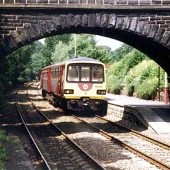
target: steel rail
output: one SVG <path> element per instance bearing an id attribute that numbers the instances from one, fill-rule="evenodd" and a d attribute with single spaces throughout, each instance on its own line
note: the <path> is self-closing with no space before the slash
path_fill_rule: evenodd
<path id="1" fill-rule="evenodd" d="M 126 149 L 136 154 L 146 160 L 160 168 L 165 170 L 169 170 L 170 168 L 170 167 L 162 162 L 161 162 L 150 156 L 134 148 L 127 144 L 126 144 L 120 140 L 110 135 L 104 131 L 92 125 L 85 121 L 74 115 L 71 116 L 73 116 L 77 119 L 88 124 L 90 126 L 97 130 L 99 132 L 106 137 L 112 140 L 113 141 L 114 141 L 118 144 L 122 146 Z M 154 144 L 158 142 L 156 141 L 156 140 L 139 133 L 133 130 L 129 129 L 124 126 L 122 126 L 124 129 L 129 130 L 134 134 L 137 135 L 144 136 L 142 137 L 148 140 L 152 140 L 154 143 Z M 170 149 L 169 147 L 170 147 L 169 145 L 162 142 L 161 143 L 160 141 L 158 145 L 167 149 Z M 101 118 L 106 121 L 109 121 L 111 124 L 112 122 L 97 115 L 97 117 Z M 121 126 L 121 125 L 115 123 L 116 125 Z"/>
<path id="2" fill-rule="evenodd" d="M 152 164 L 156 166 L 161 169 L 165 170 L 169 170 L 170 168 L 170 166 L 167 165 L 160 161 L 159 161 L 152 157 L 140 151 L 125 143 L 115 137 L 100 129 L 92 125 L 85 121 L 74 115 L 71 116 L 73 116 L 79 120 L 87 124 L 93 128 L 101 134 L 109 139 L 114 142 L 128 150 L 133 153 L 139 156 L 147 161 L 148 161 Z"/>
<path id="3" fill-rule="evenodd" d="M 92 163 L 96 164 L 95 165 L 98 169 L 99 170 L 106 170 L 105 168 L 100 165 L 100 163 L 91 156 L 83 149 L 78 145 L 70 138 L 57 126 L 52 122 L 54 121 L 52 121 L 38 109 L 29 97 L 28 98 L 33 106 L 36 110 L 36 111 L 42 115 L 49 123 L 63 135 L 77 150 L 78 148 L 78 151 L 80 151 L 82 155 L 89 159 Z"/>
<path id="4" fill-rule="evenodd" d="M 26 124 L 23 117 L 21 112 L 21 108 L 19 107 L 18 103 L 16 103 L 16 107 L 19 115 L 27 132 L 28 133 L 30 138 L 31 138 L 31 140 L 38 152 L 44 162 L 44 163 L 46 166 L 48 170 L 52 170 L 49 165 L 41 151 L 35 141 L 33 137 Z"/>
<path id="5" fill-rule="evenodd" d="M 110 123 L 120 127 L 126 130 L 127 131 L 129 131 L 133 134 L 142 138 L 143 138 L 148 141 L 153 143 L 154 144 L 164 148 L 165 149 L 170 150 L 170 145 L 169 145 L 166 143 L 159 141 L 155 140 L 155 139 L 145 135 L 134 130 L 124 126 L 125 125 L 121 125 L 117 123 L 102 117 L 98 115 L 95 116 L 106 121 Z"/>

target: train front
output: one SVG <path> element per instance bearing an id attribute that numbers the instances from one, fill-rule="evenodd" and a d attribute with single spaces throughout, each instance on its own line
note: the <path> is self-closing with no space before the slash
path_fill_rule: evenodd
<path id="1" fill-rule="evenodd" d="M 103 110 L 106 104 L 105 98 L 106 94 L 106 84 L 105 71 L 105 67 L 103 63 L 97 62 L 85 63 L 81 62 L 83 63 L 71 63 L 67 65 L 66 70 L 66 80 L 64 86 L 64 97 L 67 101 L 67 108 L 70 109 L 85 109 L 83 108 L 88 107 L 94 110 Z"/>

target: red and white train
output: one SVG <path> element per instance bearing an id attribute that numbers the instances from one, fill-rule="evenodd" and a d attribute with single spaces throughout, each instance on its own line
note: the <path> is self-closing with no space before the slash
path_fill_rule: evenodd
<path id="1" fill-rule="evenodd" d="M 93 110 L 99 110 L 102 115 L 106 114 L 107 110 L 107 101 L 105 100 L 106 92 L 106 84 L 105 65 L 99 61 L 89 58 L 81 57 L 79 58 L 75 58 L 64 61 L 56 64 L 50 65 L 46 67 L 41 70 L 41 82 L 42 96 L 46 98 L 51 102 L 56 105 L 62 106 L 63 108 L 68 109 L 74 110 L 83 109 L 87 106 Z"/>

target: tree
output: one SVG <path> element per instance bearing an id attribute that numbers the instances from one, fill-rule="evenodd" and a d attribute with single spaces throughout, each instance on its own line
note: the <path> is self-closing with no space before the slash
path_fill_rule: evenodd
<path id="1" fill-rule="evenodd" d="M 70 41 L 71 37 L 71 35 L 69 34 L 63 34 L 65 35 L 60 35 L 49 37 L 45 39 L 45 43 L 44 48 L 42 52 L 43 58 L 43 64 L 44 66 L 49 65 L 53 63 L 53 58 L 55 57 L 52 57 L 55 50 L 57 43 L 58 45 L 60 41 L 66 44 Z"/>
<path id="2" fill-rule="evenodd" d="M 130 52 L 125 55 L 121 60 L 113 64 L 110 68 L 107 74 L 107 84 L 109 91 L 119 94 L 121 90 L 124 85 L 124 79 L 126 75 L 129 71 L 129 70 L 135 66 L 144 59 L 148 58 L 147 57 L 147 56 L 135 49 L 131 50 L 130 51 Z"/>
<path id="3" fill-rule="evenodd" d="M 111 55 L 112 57 L 111 56 L 112 62 L 112 63 L 118 61 L 119 61 L 123 58 L 124 58 L 125 55 L 129 53 L 129 52 L 133 50 L 133 47 L 130 46 L 126 44 L 123 44 L 123 45 L 114 51 L 113 51 Z"/>
<path id="4" fill-rule="evenodd" d="M 151 99 L 155 98 L 157 91 L 159 85 L 161 89 L 162 88 L 164 87 L 164 72 L 161 68 L 160 71 L 160 85 L 159 83 L 159 79 L 158 75 L 159 67 L 153 60 L 146 60 L 146 59 L 144 60 L 132 68 L 128 73 L 125 78 L 125 81 L 127 94 L 129 94 L 130 89 L 133 87 L 134 91 L 131 93 L 135 93 L 135 94 L 137 97 L 147 99 Z"/>
<path id="5" fill-rule="evenodd" d="M 27 68 L 27 63 L 29 63 L 31 59 L 31 55 L 33 54 L 35 47 L 36 49 L 36 44 L 33 43 L 33 44 L 25 46 L 19 49 L 10 55 L 5 58 L 3 70 L 3 75 L 5 79 L 6 80 L 2 83 L 7 87 L 11 87 L 12 85 L 16 85 L 20 83 L 25 81 L 24 78 L 25 77 L 24 73 L 26 66 Z"/>
<path id="6" fill-rule="evenodd" d="M 38 80 L 40 76 L 40 71 L 44 65 L 43 64 L 43 58 L 42 54 L 43 48 L 44 47 L 41 43 L 37 41 L 38 42 L 34 42 L 36 43 L 36 47 L 33 54 L 31 55 L 31 59 L 29 63 L 27 63 L 26 74 L 28 75 L 28 79 L 30 79 L 30 81 L 34 80 Z"/>
<path id="7" fill-rule="evenodd" d="M 109 63 L 111 60 L 111 56 L 110 54 L 111 50 L 109 47 L 101 46 L 100 47 L 96 46 L 96 41 L 95 43 L 94 35 L 82 34 L 79 35 L 71 34 L 71 36 L 68 42 L 66 44 L 64 41 L 60 41 L 56 44 L 54 48 L 55 48 L 54 52 L 52 52 L 52 56 L 51 59 L 52 63 L 65 60 L 69 58 L 71 58 L 75 56 L 75 52 L 76 54 L 76 56 L 83 56 L 93 58 L 101 61 L 105 63 Z M 75 42 L 76 44 L 76 50 L 75 47 Z"/>

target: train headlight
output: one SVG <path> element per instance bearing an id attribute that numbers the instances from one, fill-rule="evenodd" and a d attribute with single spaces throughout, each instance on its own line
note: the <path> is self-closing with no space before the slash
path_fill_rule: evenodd
<path id="1" fill-rule="evenodd" d="M 74 94 L 74 90 L 72 89 L 64 89 L 64 94 Z"/>
<path id="2" fill-rule="evenodd" d="M 97 94 L 100 95 L 105 95 L 106 94 L 106 90 L 97 90 Z"/>

